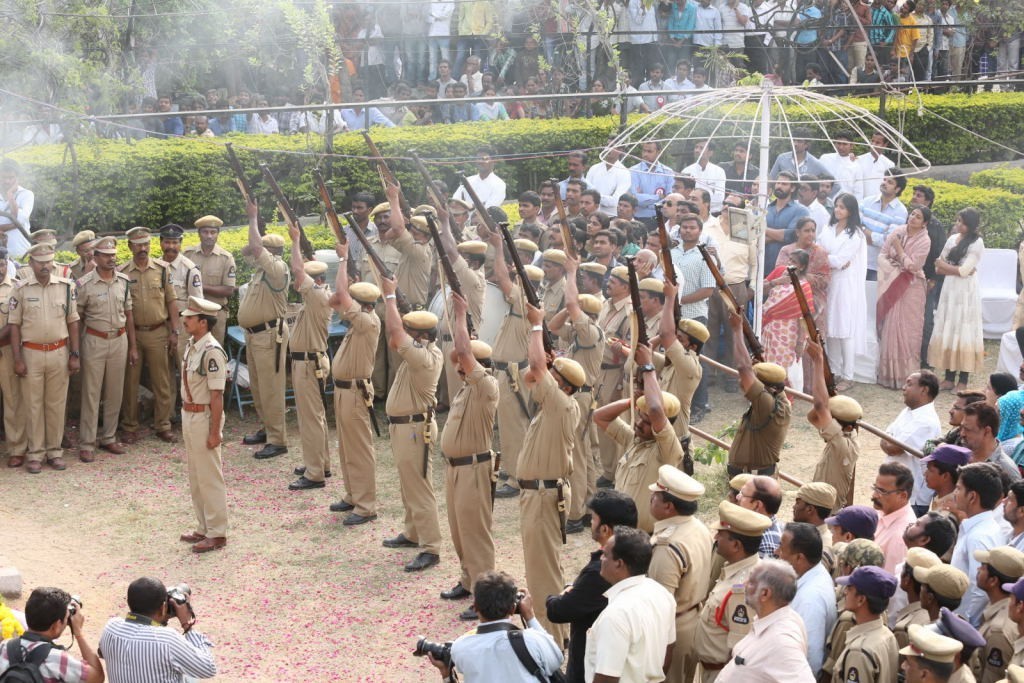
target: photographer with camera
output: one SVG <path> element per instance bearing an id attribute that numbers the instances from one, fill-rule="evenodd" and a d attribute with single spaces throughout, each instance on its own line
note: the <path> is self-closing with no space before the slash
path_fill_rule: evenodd
<path id="1" fill-rule="evenodd" d="M 41 587 L 32 591 L 25 605 L 25 616 L 28 630 L 19 637 L 12 638 L 0 644 L 0 681 L 33 681 L 36 671 L 44 683 L 103 683 L 104 671 L 99 658 L 86 641 L 82 632 L 84 617 L 80 600 L 57 588 Z M 54 642 L 70 627 L 73 639 L 77 640 L 82 656 L 80 661 Z"/>
<path id="2" fill-rule="evenodd" d="M 184 584 L 167 589 L 159 579 L 143 577 L 132 582 L 128 587 L 127 600 L 130 612 L 126 617 L 111 619 L 104 628 L 99 645 L 100 654 L 108 664 L 110 683 L 180 683 L 194 678 L 207 679 L 216 675 L 216 667 L 211 653 L 212 643 L 194 627 L 196 619 L 190 601 L 191 590 Z M 172 616 L 177 618 L 183 630 L 182 635 L 166 627 Z"/>
<path id="3" fill-rule="evenodd" d="M 498 681 L 505 683 L 536 683 L 540 680 L 548 680 L 560 667 L 563 656 L 560 648 L 535 617 L 532 598 L 526 590 L 519 592 L 511 576 L 503 572 L 489 571 L 478 576 L 473 587 L 474 608 L 482 621 L 477 627 L 450 644 L 439 645 L 420 639 L 415 655 L 427 654 L 432 664 L 438 668 L 446 682 L 451 683 L 458 680 L 456 670 L 462 673 L 465 683 L 480 683 Z M 512 622 L 512 617 L 518 613 L 529 627 L 521 631 Z M 543 678 L 532 673 L 538 669 Z"/>

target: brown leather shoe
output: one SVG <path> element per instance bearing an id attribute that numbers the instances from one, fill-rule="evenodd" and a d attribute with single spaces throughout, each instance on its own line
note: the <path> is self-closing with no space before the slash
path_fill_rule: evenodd
<path id="1" fill-rule="evenodd" d="M 176 443 L 178 440 L 174 433 L 169 430 L 162 431 L 156 432 L 156 436 L 161 440 L 167 443 Z"/>
<path id="2" fill-rule="evenodd" d="M 205 535 L 194 532 L 187 532 L 182 534 L 179 538 L 180 541 L 188 543 L 197 543 L 206 539 Z"/>
<path id="3" fill-rule="evenodd" d="M 123 442 L 130 445 L 135 444 L 139 441 L 140 435 L 136 432 L 128 431 L 124 431 L 122 437 Z"/>
<path id="4" fill-rule="evenodd" d="M 103 450 L 116 455 L 123 455 L 128 452 L 124 445 L 118 442 L 111 442 L 113 443 L 99 445 L 102 450 Z"/>
<path id="5" fill-rule="evenodd" d="M 91 463 L 95 461 L 95 455 L 93 451 L 83 450 L 79 452 L 79 458 L 81 462 L 86 463 Z"/>
<path id="6" fill-rule="evenodd" d="M 62 457 L 58 456 L 50 459 L 46 462 L 55 470 L 60 471 L 66 470 L 66 465 Z"/>
<path id="7" fill-rule="evenodd" d="M 23 465 L 25 460 L 24 456 L 11 456 L 8 461 L 7 467 L 12 468 L 17 468 Z"/>
<path id="8" fill-rule="evenodd" d="M 41 473 L 42 469 L 42 463 L 38 461 L 29 461 L 25 466 L 28 473 L 33 474 L 37 474 Z"/>
<path id="9" fill-rule="evenodd" d="M 226 546 L 226 537 L 214 537 L 216 538 L 207 537 L 195 544 L 192 548 L 192 553 L 204 553 L 223 548 Z"/>

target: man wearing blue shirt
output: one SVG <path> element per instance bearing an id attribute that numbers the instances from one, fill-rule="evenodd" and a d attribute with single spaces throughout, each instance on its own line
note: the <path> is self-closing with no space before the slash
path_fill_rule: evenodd
<path id="1" fill-rule="evenodd" d="M 639 203 L 633 216 L 649 227 L 654 225 L 655 213 L 655 205 L 671 193 L 674 174 L 673 170 L 667 166 L 657 161 L 661 151 L 661 144 L 655 141 L 644 143 L 642 147 L 642 161 L 629 169 L 632 180 L 632 192 L 636 197 Z"/>
<path id="2" fill-rule="evenodd" d="M 184 133 L 184 125 L 182 119 L 178 116 L 174 115 L 162 119 L 163 133 L 167 136 L 182 136 Z M 158 101 L 158 108 L 160 112 L 171 112 L 171 98 L 166 95 L 161 95 Z"/>
<path id="3" fill-rule="evenodd" d="M 775 263 L 782 247 L 795 241 L 796 237 L 796 225 L 799 219 L 810 214 L 806 208 L 794 199 L 796 175 L 789 171 L 781 171 L 774 183 L 774 193 L 775 201 L 769 204 L 766 215 L 765 246 L 765 260 L 766 268 Z"/>
<path id="4" fill-rule="evenodd" d="M 860 204 L 860 212 L 863 225 L 867 229 L 868 245 L 867 280 L 876 280 L 878 255 L 886 237 L 896 227 L 907 223 L 908 210 L 898 198 L 907 185 L 906 177 L 899 174 L 899 169 L 888 169 L 879 187 L 879 194 L 867 198 Z"/>
<path id="5" fill-rule="evenodd" d="M 814 155 L 809 152 L 811 135 L 809 130 L 802 128 L 793 129 L 792 138 L 792 149 L 782 153 L 777 157 L 769 173 L 770 177 L 775 180 L 782 171 L 787 171 L 793 174 L 797 180 L 809 175 L 821 176 L 829 171 Z"/>

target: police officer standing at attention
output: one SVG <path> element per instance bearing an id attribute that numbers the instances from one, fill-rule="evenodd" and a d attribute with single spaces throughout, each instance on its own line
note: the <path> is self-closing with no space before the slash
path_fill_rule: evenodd
<path id="1" fill-rule="evenodd" d="M 135 366 L 139 361 L 129 276 L 116 270 L 116 239 L 106 236 L 95 243 L 93 257 L 96 267 L 81 278 L 78 288 L 78 310 L 85 333 L 82 337 L 82 397 L 79 458 L 83 462 L 93 462 L 96 445 L 110 453 L 120 455 L 128 452 L 115 438 L 124 389 L 126 365 Z M 103 406 L 102 431 L 99 424 L 101 402 Z"/>
<path id="2" fill-rule="evenodd" d="M 236 264 L 232 254 L 217 244 L 223 221 L 214 215 L 206 215 L 193 222 L 199 234 L 200 243 L 186 249 L 185 254 L 196 266 L 200 271 L 204 298 L 221 306 L 221 310 L 217 311 L 217 323 L 213 331 L 215 338 L 223 346 L 227 328 L 228 306 L 229 297 L 234 296 L 236 280 Z"/>
<path id="3" fill-rule="evenodd" d="M 438 433 L 434 416 L 437 383 L 443 367 L 442 353 L 436 344 L 438 317 L 427 311 L 413 311 L 401 317 L 396 302 L 396 282 L 381 276 L 380 280 L 386 307 L 385 323 L 389 347 L 397 352 L 403 361 L 387 396 L 386 409 L 390 424 L 389 433 L 405 511 L 404 530 L 397 537 L 385 540 L 382 545 L 389 548 L 420 548 L 421 552 L 404 567 L 407 572 L 420 571 L 438 564 L 441 538 L 438 513 L 431 475 L 431 449 Z"/>
<path id="4" fill-rule="evenodd" d="M 245 331 L 246 352 L 254 403 L 263 428 L 243 438 L 243 444 L 250 445 L 265 443 L 264 447 L 253 455 L 258 459 L 270 458 L 287 453 L 285 410 L 286 373 L 285 356 L 288 345 L 288 328 L 285 318 L 287 310 L 287 290 L 290 280 L 288 267 L 281 258 L 285 241 L 281 236 L 270 234 L 261 237 L 258 232 L 257 205 L 249 201 L 246 208 L 249 221 L 248 245 L 241 251 L 254 269 L 248 288 L 238 308 L 238 323 Z"/>
<path id="5" fill-rule="evenodd" d="M 16 283 L 12 276 L 6 248 L 0 246 L 0 391 L 2 395 L 4 415 L 3 421 L 9 459 L 7 465 L 11 468 L 21 467 L 24 463 L 27 449 L 26 428 L 24 413 L 25 406 L 21 398 L 22 383 L 14 371 L 14 359 L 12 351 L 8 348 L 11 342 L 11 328 L 8 322 L 11 299 Z"/>
<path id="6" fill-rule="evenodd" d="M 72 245 L 79 256 L 69 266 L 72 278 L 78 281 L 89 271 L 93 268 L 92 260 L 94 247 L 93 243 L 96 239 L 95 233 L 90 230 L 84 230 L 76 234 L 72 240 Z"/>
<path id="7" fill-rule="evenodd" d="M 347 265 L 350 243 L 338 244 L 334 246 L 339 258 L 335 292 L 330 302 L 341 318 L 350 325 L 333 359 L 331 370 L 334 386 L 334 406 L 338 437 L 339 458 L 345 493 L 341 501 L 329 505 L 332 512 L 351 512 L 342 523 L 346 526 L 360 525 L 376 519 L 375 454 L 371 424 L 377 424 L 373 409 L 374 386 L 371 380 L 382 321 L 375 312 L 375 305 L 382 293 L 374 284 L 367 282 L 349 283 Z"/>
<path id="8" fill-rule="evenodd" d="M 460 581 L 451 589 L 440 594 L 443 599 L 458 599 L 471 596 L 476 577 L 494 570 L 494 544 L 492 531 L 493 491 L 497 476 L 491 443 L 498 400 L 498 381 L 489 373 L 491 349 L 485 342 L 470 339 L 467 322 L 468 301 L 453 292 L 454 318 L 452 322 L 454 337 L 453 361 L 463 384 L 452 397 L 448 417 L 441 435 L 441 450 L 447 462 L 446 475 L 446 498 L 449 526 L 461 567 Z M 474 620 L 478 616 L 471 606 L 459 616 L 464 620 Z"/>
<path id="9" fill-rule="evenodd" d="M 79 372 L 79 316 L 76 304 L 77 293 L 74 281 L 51 274 L 54 250 L 51 244 L 38 244 L 28 248 L 32 277 L 16 285 L 9 303 L 10 340 L 15 374 L 24 379 L 21 387 L 27 421 L 27 471 L 35 475 L 40 472 L 44 458 L 56 470 L 66 470 L 61 444 L 64 434 L 64 417 L 69 375 Z"/>
<path id="10" fill-rule="evenodd" d="M 187 453 L 189 485 L 197 523 L 195 531 L 182 534 L 180 540 L 193 544 L 192 553 L 203 553 L 226 547 L 227 515 L 226 490 L 223 474 L 221 454 L 222 432 L 224 422 L 223 401 L 226 378 L 227 356 L 212 334 L 211 329 L 216 323 L 216 315 L 220 305 L 192 296 L 188 307 L 182 314 L 184 327 L 190 338 L 183 358 L 181 392 L 183 397 L 182 428 Z"/>
<path id="11" fill-rule="evenodd" d="M 302 296 L 303 305 L 290 336 L 289 349 L 292 383 L 296 403 L 304 466 L 295 472 L 300 476 L 288 486 L 289 490 L 303 490 L 323 487 L 330 464 L 326 416 L 326 385 L 330 370 L 330 362 L 327 355 L 328 339 L 328 327 L 332 311 L 330 305 L 330 293 L 325 280 L 327 265 L 319 261 L 304 262 L 299 248 L 300 234 L 297 227 L 289 227 L 292 244 L 291 263 L 294 289 Z"/>
<path id="12" fill-rule="evenodd" d="M 833 683 L 883 683 L 896 680 L 898 665 L 898 643 L 882 617 L 898 586 L 898 580 L 879 566 L 860 566 L 849 575 L 838 578 L 835 583 L 845 588 L 843 607 L 853 615 L 855 626 L 851 627 L 846 635 L 845 647 L 837 658 L 832 678 Z"/>
<path id="13" fill-rule="evenodd" d="M 138 441 L 139 417 L 138 392 L 143 366 L 148 373 L 150 389 L 154 397 L 154 427 L 158 438 L 169 443 L 177 442 L 177 437 L 170 431 L 170 420 L 174 402 L 171 383 L 170 359 L 176 353 L 178 330 L 178 309 L 169 266 L 163 260 L 150 258 L 151 233 L 147 227 L 134 227 L 126 233 L 133 256 L 132 260 L 118 269 L 129 278 L 134 323 L 140 362 L 129 366 L 125 376 L 121 426 L 128 444 Z"/>
<path id="14" fill-rule="evenodd" d="M 203 291 L 201 274 L 195 263 L 181 253 L 181 245 L 184 229 L 176 224 L 168 224 L 160 228 L 160 243 L 164 262 L 168 264 L 175 293 L 176 303 L 179 311 L 187 309 L 189 297 L 203 298 Z M 178 338 L 175 358 L 177 366 L 180 366 L 188 336 L 181 334 L 182 327 L 180 321 L 175 321 L 175 326 L 178 331 Z"/>

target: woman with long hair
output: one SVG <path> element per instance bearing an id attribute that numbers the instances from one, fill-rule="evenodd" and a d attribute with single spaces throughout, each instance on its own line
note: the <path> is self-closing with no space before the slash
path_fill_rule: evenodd
<path id="1" fill-rule="evenodd" d="M 932 211 L 925 207 L 914 207 L 908 216 L 907 224 L 894 229 L 886 239 L 878 260 L 878 297 L 876 307 L 876 324 L 879 340 L 879 362 L 877 372 L 878 385 L 893 389 L 901 387 L 908 376 L 920 368 L 920 350 L 923 331 L 927 284 L 923 269 L 932 243 L 927 230 Z"/>
<path id="2" fill-rule="evenodd" d="M 1022 427 L 1020 423 L 1020 412 L 1024 405 L 1024 392 L 1019 390 L 1017 381 L 1012 374 L 1004 372 L 991 374 L 987 385 L 984 391 L 986 403 L 999 411 L 1000 421 L 1000 429 L 996 437 L 1002 444 L 1008 441 L 1016 439 L 1022 435 Z"/>
<path id="3" fill-rule="evenodd" d="M 827 302 L 827 323 L 826 344 L 832 371 L 839 378 L 837 389 L 841 391 L 851 388 L 854 375 L 856 352 L 866 350 L 866 305 L 865 284 L 867 272 L 867 245 L 863 233 L 858 201 L 851 193 L 842 193 L 836 197 L 831 224 L 821 232 L 820 242 L 827 252 L 832 275 Z"/>
<path id="4" fill-rule="evenodd" d="M 763 308 L 762 337 L 766 361 L 775 363 L 787 369 L 787 376 L 792 386 L 802 388 L 802 368 L 795 367 L 803 354 L 806 335 L 806 331 L 801 323 L 802 313 L 792 281 L 786 271 L 788 266 L 793 266 L 796 270 L 804 296 L 813 310 L 814 304 L 811 285 L 806 278 L 810 257 L 807 251 L 797 249 L 789 253 L 788 263 L 780 263 L 766 278 L 764 287 L 768 295 Z"/>
<path id="5" fill-rule="evenodd" d="M 960 390 L 966 389 L 970 374 L 983 368 L 984 354 L 980 291 L 978 285 L 977 265 L 985 248 L 980 233 L 980 212 L 975 208 L 969 207 L 959 211 L 952 232 L 935 264 L 935 273 L 945 277 L 935 317 L 935 325 L 928 351 L 928 364 L 945 370 L 945 377 L 940 387 L 943 391 L 953 389 L 954 385 Z"/>

